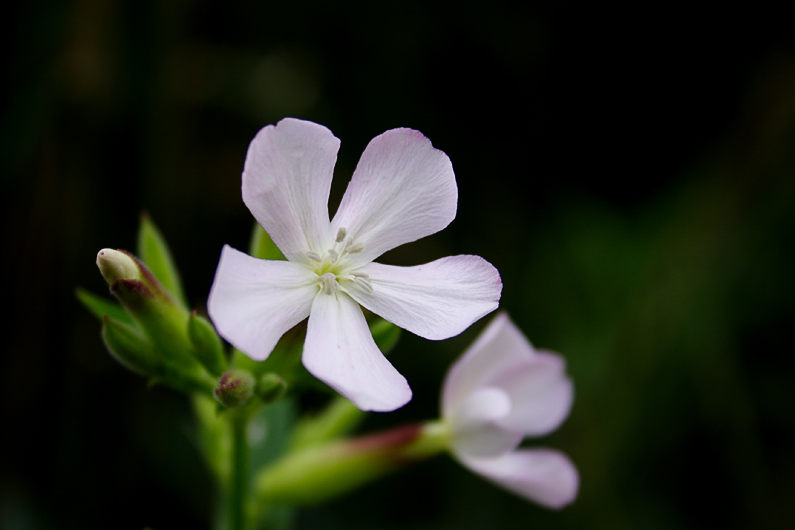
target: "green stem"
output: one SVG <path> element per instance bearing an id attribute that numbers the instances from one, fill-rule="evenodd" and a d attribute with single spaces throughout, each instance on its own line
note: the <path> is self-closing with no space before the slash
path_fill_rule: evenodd
<path id="1" fill-rule="evenodd" d="M 227 530 L 247 530 L 248 525 L 247 516 L 248 499 L 250 491 L 248 462 L 249 458 L 249 450 L 247 436 L 248 415 L 243 411 L 230 411 L 230 419 L 232 426 L 232 440 L 231 463 L 229 481 L 229 489 L 227 493 Z"/>

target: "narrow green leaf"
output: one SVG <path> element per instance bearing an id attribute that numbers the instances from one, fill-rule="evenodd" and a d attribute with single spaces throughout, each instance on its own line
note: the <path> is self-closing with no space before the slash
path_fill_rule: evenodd
<path id="1" fill-rule="evenodd" d="M 142 214 L 141 223 L 138 235 L 138 255 L 141 259 L 169 292 L 183 305 L 187 307 L 187 302 L 177 268 L 164 238 L 147 214 Z"/>
<path id="2" fill-rule="evenodd" d="M 113 301 L 93 294 L 81 288 L 76 288 L 75 292 L 76 296 L 86 309 L 87 309 L 101 321 L 106 315 L 114 319 L 131 326 L 136 326 L 132 318 L 121 305 Z"/>
<path id="3" fill-rule="evenodd" d="M 249 254 L 254 257 L 261 259 L 280 260 L 284 260 L 285 258 L 281 251 L 272 240 L 265 230 L 257 223 L 255 223 L 250 242 Z"/>

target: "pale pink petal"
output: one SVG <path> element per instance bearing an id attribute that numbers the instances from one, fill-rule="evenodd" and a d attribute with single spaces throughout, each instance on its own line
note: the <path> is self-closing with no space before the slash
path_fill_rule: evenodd
<path id="1" fill-rule="evenodd" d="M 442 395 L 442 411 L 444 416 L 477 388 L 486 384 L 502 373 L 509 373 L 515 367 L 522 366 L 535 355 L 531 344 L 505 313 L 498 313 L 475 341 L 453 365 L 445 378 Z"/>
<path id="2" fill-rule="evenodd" d="M 375 137 L 366 148 L 353 175 L 332 223 L 335 234 L 339 228 L 345 228 L 352 239 L 354 245 L 363 245 L 363 249 L 355 258 L 355 263 L 361 264 L 371 261 L 388 250 L 437 232 L 446 227 L 455 217 L 457 205 L 457 188 L 451 162 L 443 152 L 432 147 L 431 142 L 419 132 L 409 129 L 394 129 Z"/>
<path id="3" fill-rule="evenodd" d="M 360 307 L 347 295 L 341 291 L 330 295 L 322 293 L 315 298 L 309 319 L 302 360 L 308 371 L 354 403 L 360 410 L 391 411 L 403 406 L 411 399 L 411 391 L 405 379 L 387 360 L 376 345 Z"/>
<path id="4" fill-rule="evenodd" d="M 305 261 L 307 251 L 324 252 L 331 241 L 328 208 L 328 200 L 333 171 L 340 142 L 328 129 L 315 123 L 287 118 L 282 120 L 275 126 L 271 125 L 261 129 L 249 146 L 245 162 L 242 180 L 243 200 L 253 215 L 289 260 L 296 261 Z"/>
<path id="5" fill-rule="evenodd" d="M 571 408 L 574 395 L 572 381 L 565 375 L 565 361 L 561 356 L 547 352 L 538 352 L 531 359 L 527 359 L 524 365 L 512 368 L 489 382 L 504 390 L 510 396 L 512 407 L 510 414 L 500 420 L 499 424 L 508 428 L 520 430 L 530 436 L 542 436 L 555 430 L 567 417 Z"/>
<path id="6" fill-rule="evenodd" d="M 358 270 L 368 275 L 371 289 L 365 289 L 353 282 L 345 287 L 354 299 L 363 306 L 394 324 L 426 339 L 437 340 L 445 339 L 459 334 L 476 321 L 497 308 L 502 286 L 498 271 L 482 257 L 463 255 L 444 258 L 422 265 L 410 267 L 400 267 L 371 263 Z"/>
<path id="7" fill-rule="evenodd" d="M 473 392 L 452 414 L 449 420 L 451 432 L 451 442 L 454 452 L 473 457 L 494 457 L 516 448 L 523 438 L 523 432 L 502 428 L 496 423 L 509 414 L 511 409 L 510 398 L 503 390 L 491 387 L 485 387 Z"/>
<path id="8" fill-rule="evenodd" d="M 282 335 L 308 316 L 313 299 L 318 291 L 315 277 L 302 265 L 285 261 L 258 260 L 226 245 L 223 249 L 208 300 L 208 312 L 220 335 L 254 360 L 263 360 L 267 358 Z"/>
<path id="9" fill-rule="evenodd" d="M 579 485 L 579 475 L 574 465 L 563 453 L 549 449 L 532 449 L 515 451 L 494 459 L 461 459 L 462 463 L 475 472 L 516 494 L 550 508 L 559 509 L 573 502 L 577 496 Z"/>

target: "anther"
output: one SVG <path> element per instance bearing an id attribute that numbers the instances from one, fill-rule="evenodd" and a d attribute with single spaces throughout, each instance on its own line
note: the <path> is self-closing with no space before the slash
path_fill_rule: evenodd
<path id="1" fill-rule="evenodd" d="M 337 282 L 336 277 L 333 273 L 325 273 L 318 278 L 323 282 L 323 292 L 328 295 L 334 294 L 336 292 L 340 289 L 339 283 Z"/>
<path id="2" fill-rule="evenodd" d="M 364 277 L 358 275 L 354 277 L 354 282 L 360 286 L 369 294 L 373 294 L 373 289 L 372 285 L 368 279 Z"/>
<path id="3" fill-rule="evenodd" d="M 355 254 L 360 252 L 364 249 L 364 245 L 360 244 L 357 244 L 347 249 L 348 254 Z"/>
<path id="4" fill-rule="evenodd" d="M 321 261 L 321 257 L 316 252 L 310 251 L 306 254 L 309 259 L 310 259 L 314 261 L 319 262 Z"/>
<path id="5" fill-rule="evenodd" d="M 336 251 L 332 249 L 331 248 L 328 252 L 329 258 L 330 256 L 330 261 L 331 263 L 335 263 L 337 261 L 339 256 L 338 255 Z"/>
<path id="6" fill-rule="evenodd" d="M 347 234 L 347 230 L 343 227 L 340 227 L 337 233 L 335 242 L 338 243 L 342 242 L 345 238 Z"/>

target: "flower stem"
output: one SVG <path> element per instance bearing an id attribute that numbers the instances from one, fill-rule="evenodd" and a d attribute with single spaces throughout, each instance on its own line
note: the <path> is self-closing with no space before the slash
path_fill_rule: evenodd
<path id="1" fill-rule="evenodd" d="M 248 415 L 241 411 L 229 411 L 232 428 L 232 440 L 231 463 L 229 481 L 229 490 L 227 494 L 227 530 L 247 530 L 248 526 L 247 515 L 248 499 L 250 491 L 248 463 L 249 457 L 249 450 L 247 436 Z"/>

